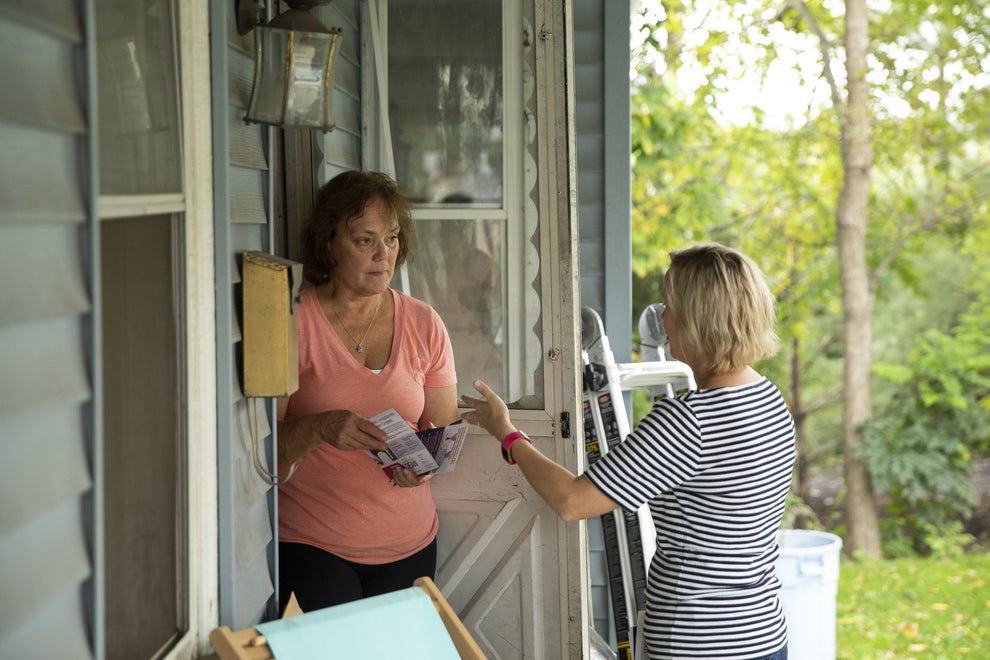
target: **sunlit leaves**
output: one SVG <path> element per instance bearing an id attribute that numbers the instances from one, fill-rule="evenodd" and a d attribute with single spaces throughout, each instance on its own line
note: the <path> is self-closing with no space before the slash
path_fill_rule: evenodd
<path id="1" fill-rule="evenodd" d="M 633 93 L 633 213 L 634 319 L 645 304 L 656 301 L 669 249 L 704 240 L 722 241 L 747 251 L 766 271 L 777 299 L 783 352 L 759 368 L 780 380 L 786 397 L 799 388 L 811 450 L 836 446 L 839 412 L 835 406 L 846 355 L 842 332 L 843 300 L 834 241 L 836 204 L 844 183 L 839 135 L 843 95 L 819 94 L 828 87 L 823 71 L 834 73 L 842 92 L 843 2 L 832 0 L 787 5 L 756 0 L 714 2 L 664 3 L 664 18 L 647 30 L 652 37 L 633 58 L 637 65 Z M 906 538 L 915 552 L 949 552 L 965 539 L 953 526 L 973 502 L 967 476 L 974 459 L 990 449 L 990 249 L 990 12 L 974 0 L 898 0 L 870 4 L 873 163 L 865 241 L 874 297 L 872 409 L 862 452 L 876 472 L 875 480 L 904 523 L 885 521 L 891 546 Z M 791 123 L 771 122 L 775 108 L 800 97 L 803 113 Z M 797 81 L 777 96 L 765 96 L 770 78 Z M 645 52 L 659 44 L 661 53 Z"/>

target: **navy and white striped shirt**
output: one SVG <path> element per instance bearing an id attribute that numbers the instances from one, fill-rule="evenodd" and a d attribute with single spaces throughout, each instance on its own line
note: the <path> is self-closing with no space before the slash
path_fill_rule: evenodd
<path id="1" fill-rule="evenodd" d="M 646 593 L 645 641 L 651 658 L 760 658 L 778 651 L 786 644 L 786 629 L 778 594 L 780 584 L 773 569 L 780 550 L 776 538 L 792 476 L 795 453 L 793 420 L 779 391 L 767 378 L 746 385 L 696 391 L 658 401 L 622 444 L 591 465 L 585 474 L 597 487 L 627 511 L 635 511 L 648 501 L 657 532 L 657 551 L 651 562 Z"/>

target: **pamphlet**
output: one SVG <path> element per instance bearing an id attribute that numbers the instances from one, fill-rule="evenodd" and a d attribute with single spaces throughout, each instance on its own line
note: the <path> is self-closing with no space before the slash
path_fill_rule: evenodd
<path id="1" fill-rule="evenodd" d="M 368 452 L 382 468 L 386 475 L 391 479 L 396 466 L 400 464 L 418 475 L 446 473 L 454 469 L 468 431 L 469 426 L 461 421 L 439 428 L 429 428 L 417 432 L 393 409 L 389 409 L 369 419 L 387 434 L 385 442 L 389 450 L 378 452 Z"/>

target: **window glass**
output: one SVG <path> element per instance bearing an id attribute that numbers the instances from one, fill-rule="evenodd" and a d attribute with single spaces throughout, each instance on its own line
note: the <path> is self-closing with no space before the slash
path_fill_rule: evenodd
<path id="1" fill-rule="evenodd" d="M 388 107 L 391 152 L 397 181 L 413 202 L 417 242 L 407 273 L 408 293 L 433 305 L 446 323 L 454 349 L 459 394 L 475 394 L 471 384 L 476 377 L 486 380 L 513 408 L 543 408 L 543 351 L 536 138 L 531 119 L 535 114 L 532 6 L 516 1 L 466 0 L 424 3 L 416 0 L 389 0 L 387 7 Z"/>
<path id="2" fill-rule="evenodd" d="M 411 198 L 417 203 L 441 203 L 452 196 L 469 195 L 477 203 L 502 205 L 503 105 L 501 3 L 489 0 L 425 3 L 420 0 L 392 0 L 388 6 L 389 109 L 396 174 Z"/>
<path id="3" fill-rule="evenodd" d="M 505 382 L 504 337 L 505 290 L 501 274 L 504 250 L 501 222 L 481 220 L 422 220 L 417 222 L 417 242 L 420 247 L 408 267 L 411 284 L 416 296 L 431 303 L 443 319 L 452 339 L 455 362 L 459 375 L 459 393 L 476 394 L 470 384 L 473 378 L 481 378 L 494 387 L 502 388 Z"/>
<path id="4" fill-rule="evenodd" d="M 179 456 L 183 426 L 179 400 L 181 374 L 179 320 L 176 311 L 179 297 L 175 292 L 175 223 L 168 215 L 103 221 L 101 225 L 104 433 L 103 442 L 105 486 L 106 630 L 107 658 L 126 660 L 157 657 L 174 643 L 180 633 L 179 595 L 184 594 L 179 579 L 181 565 L 179 521 L 182 478 Z"/>
<path id="5" fill-rule="evenodd" d="M 96 0 L 96 20 L 99 103 L 100 190 L 103 195 L 125 195 L 175 193 L 181 191 L 180 147 L 172 2 L 136 2 L 132 0 Z"/>

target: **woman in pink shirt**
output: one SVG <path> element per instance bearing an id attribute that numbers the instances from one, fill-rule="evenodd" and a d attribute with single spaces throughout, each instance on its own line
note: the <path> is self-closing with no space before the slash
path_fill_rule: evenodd
<path id="1" fill-rule="evenodd" d="M 294 472 L 279 488 L 279 585 L 282 610 L 293 592 L 304 612 L 408 587 L 419 576 L 435 577 L 437 518 L 428 480 L 402 468 L 390 480 L 366 450 L 385 450 L 384 434 L 367 419 L 392 407 L 415 429 L 446 425 L 458 419 L 454 365 L 449 336 L 440 318 L 429 305 L 389 288 L 394 271 L 408 257 L 413 229 L 408 203 L 393 180 L 381 173 L 349 171 L 336 176 L 322 188 L 302 237 L 304 276 L 313 285 L 302 290 L 299 308 L 299 390 L 278 402 L 278 452 L 281 473 Z"/>

